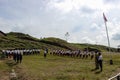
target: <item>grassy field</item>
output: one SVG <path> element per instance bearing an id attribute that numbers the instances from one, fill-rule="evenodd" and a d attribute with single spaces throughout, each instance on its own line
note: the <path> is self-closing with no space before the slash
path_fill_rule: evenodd
<path id="1" fill-rule="evenodd" d="M 8 80 L 9 78 L 9 72 L 11 68 L 6 64 L 6 61 L 1 61 L 0 59 L 0 80 Z"/>
<path id="2" fill-rule="evenodd" d="M 86 59 L 74 58 L 64 56 L 64 57 L 49 55 L 48 54 L 46 59 L 44 59 L 43 54 L 37 55 L 23 56 L 23 62 L 20 64 L 15 65 L 11 65 L 9 64 L 14 64 L 14 62 L 10 60 L 5 61 L 1 61 L 0 64 L 0 80 L 3 80 L 3 78 L 8 76 L 4 76 L 7 75 L 11 68 L 14 68 L 16 73 L 17 73 L 18 79 L 16 80 L 106 80 L 110 77 L 116 74 L 120 71 L 120 54 L 112 54 L 112 58 L 114 63 L 113 65 L 109 65 L 109 60 L 111 55 L 107 54 L 104 53 L 103 56 L 104 60 L 103 67 L 103 72 L 99 72 L 99 70 L 93 70 L 95 67 L 94 59 L 92 60 L 89 59 L 91 58 Z M 3 75 L 4 77 L 2 77 Z"/>
<path id="3" fill-rule="evenodd" d="M 64 57 L 49 55 L 48 54 L 46 59 L 43 58 L 43 54 L 42 53 L 39 55 L 37 55 L 23 56 L 23 61 L 21 64 L 17 64 L 12 60 L 4 59 L 6 60 L 0 60 L 0 80 L 9 80 L 9 73 L 10 73 L 12 68 L 14 68 L 16 73 L 17 73 L 17 80 L 106 80 L 110 77 L 116 74 L 120 71 L 120 54 L 112 54 L 113 63 L 114 63 L 113 65 L 109 65 L 109 61 L 112 55 L 104 53 L 103 56 L 104 59 L 103 64 L 103 72 L 99 72 L 99 70 L 95 71 L 93 70 L 95 67 L 94 59 L 92 60 L 89 59 L 91 58 L 86 59 L 74 58 L 64 56 L 66 57 Z M 23 48 L 30 49 L 34 48 L 43 49 L 47 47 L 49 49 L 72 49 L 74 50 L 79 49 L 83 50 L 83 49 L 88 47 L 101 50 L 101 51 L 105 52 L 107 51 L 107 47 L 106 46 L 98 45 L 85 44 L 69 43 L 61 39 L 57 38 L 46 38 L 38 39 L 31 36 L 27 34 L 14 32 L 10 32 L 12 33 L 7 33 L 7 36 L 0 36 L 0 53 L 1 55 L 1 50 L 6 49 Z M 113 48 L 112 48 L 113 51 L 117 50 Z"/>

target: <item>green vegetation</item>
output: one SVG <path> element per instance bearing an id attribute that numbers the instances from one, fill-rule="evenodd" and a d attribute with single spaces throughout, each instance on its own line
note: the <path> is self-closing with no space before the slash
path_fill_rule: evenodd
<path id="1" fill-rule="evenodd" d="M 12 32 L 11 32 L 6 35 L 8 36 L 0 36 L 0 46 L 1 44 L 0 49 L 4 49 L 8 48 L 6 49 L 13 48 L 43 48 L 41 49 L 48 47 L 46 48 L 52 49 L 50 48 L 55 49 L 70 49 L 74 48 L 74 46 L 72 47 L 70 46 L 72 45 L 63 40 L 56 38 L 49 38 L 39 39 L 32 37 L 27 34 Z"/>
<path id="2" fill-rule="evenodd" d="M 91 70 L 95 68 L 94 59 L 93 60 L 87 59 L 73 58 L 64 56 L 64 57 L 50 55 L 49 54 L 45 60 L 43 57 L 43 53 L 42 51 L 40 55 L 36 55 L 24 56 L 23 59 L 23 63 L 21 64 L 15 64 L 14 61 L 10 60 L 0 60 L 0 80 L 9 80 L 9 73 L 12 68 L 14 68 L 17 74 L 17 80 L 105 80 L 114 75 L 118 73 L 120 66 L 120 54 L 116 53 L 112 54 L 103 53 L 103 57 L 104 61 L 103 66 L 104 64 L 103 72 L 99 73 L 99 70 L 95 71 L 93 71 Z M 79 49 L 83 49 L 88 47 L 101 50 L 101 51 L 105 52 L 109 49 L 105 46 L 97 45 L 85 44 L 69 43 L 65 41 L 58 38 L 48 38 L 38 39 L 31 36 L 27 34 L 12 32 L 11 32 L 6 35 L 8 36 L 0 36 L 0 50 L 4 49 L 23 48 L 39 48 L 43 49 L 47 47 L 49 49 L 68 49 L 72 50 Z M 109 61 L 111 57 L 112 56 L 113 61 L 113 65 L 109 65 Z M 112 48 L 112 51 L 114 51 L 117 49 Z M 0 52 L 1 54 L 1 50 Z"/>
<path id="3" fill-rule="evenodd" d="M 23 62 L 21 64 L 13 65 L 11 67 L 10 63 L 13 64 L 15 63 L 11 60 L 7 61 L 7 65 L 9 66 L 6 66 L 6 63 L 0 63 L 0 66 L 5 66 L 1 68 L 0 69 L 0 73 L 2 69 L 3 70 L 8 70 L 6 69 L 10 68 L 14 68 L 17 74 L 18 75 L 17 80 L 49 80 L 85 80 L 106 80 L 110 77 L 118 73 L 118 69 L 120 68 L 120 54 L 112 54 L 112 56 L 114 63 L 113 65 L 109 65 L 109 60 L 111 55 L 104 53 L 103 55 L 104 59 L 103 68 L 103 72 L 99 72 L 99 70 L 93 71 L 91 70 L 93 70 L 95 66 L 94 62 L 94 58 L 92 61 L 90 58 L 87 59 L 73 58 L 65 56 L 63 57 L 58 56 L 48 55 L 46 59 L 44 59 L 42 52 L 40 55 L 36 55 L 24 56 L 23 58 Z"/>
<path id="4" fill-rule="evenodd" d="M 104 52 L 109 51 L 109 48 L 106 46 L 93 44 L 83 44 L 77 43 L 79 44 L 75 43 L 73 45 L 81 49 L 88 47 L 100 50 Z M 111 48 L 111 51 L 114 52 L 116 51 L 116 48 Z"/>
<path id="5" fill-rule="evenodd" d="M 47 47 L 47 48 L 52 49 L 68 49 L 72 50 L 79 49 L 83 49 L 89 47 L 101 50 L 102 51 L 107 51 L 108 49 L 108 47 L 100 45 L 83 44 L 71 43 L 69 43 L 64 40 L 57 38 L 52 38 L 54 37 L 39 39 L 35 38 L 27 34 L 20 33 L 16 32 L 11 32 L 6 34 L 8 35 L 6 36 L 0 36 L 0 50 L 4 49 L 19 48 L 39 48 L 43 49 Z M 117 49 L 112 48 L 112 51 L 114 51 Z"/>
<path id="6" fill-rule="evenodd" d="M 1 61 L 0 59 L 0 80 L 8 80 L 9 78 L 8 74 L 9 75 L 10 68 L 11 69 L 6 63 L 6 61 Z"/>

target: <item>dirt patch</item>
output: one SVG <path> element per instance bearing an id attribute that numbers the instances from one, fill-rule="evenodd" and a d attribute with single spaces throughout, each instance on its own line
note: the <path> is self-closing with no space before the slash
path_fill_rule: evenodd
<path id="1" fill-rule="evenodd" d="M 30 80 L 27 78 L 29 78 L 23 68 L 19 65 L 20 66 L 16 65 L 14 68 L 15 70 L 15 72 L 17 76 L 17 80 Z"/>
<path id="2" fill-rule="evenodd" d="M 9 77 L 9 72 L 7 71 L 0 71 L 0 80 L 10 80 Z"/>
<path id="3" fill-rule="evenodd" d="M 0 64 L 2 62 L 0 59 Z"/>

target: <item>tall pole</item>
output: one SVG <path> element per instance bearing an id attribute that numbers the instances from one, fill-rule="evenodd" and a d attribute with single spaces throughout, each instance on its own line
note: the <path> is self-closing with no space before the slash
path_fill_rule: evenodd
<path id="1" fill-rule="evenodd" d="M 108 42 L 109 52 L 109 54 L 111 50 L 110 49 L 110 43 L 108 31 L 107 24 L 107 20 L 103 12 L 103 16 L 106 29 L 106 33 Z M 110 61 L 110 65 L 114 64 L 113 63 L 112 56 L 110 53 L 111 56 Z"/>
<path id="2" fill-rule="evenodd" d="M 107 25 L 105 21 L 105 23 L 106 31 L 108 43 L 109 51 L 110 53 L 110 42 L 109 38 Z"/>

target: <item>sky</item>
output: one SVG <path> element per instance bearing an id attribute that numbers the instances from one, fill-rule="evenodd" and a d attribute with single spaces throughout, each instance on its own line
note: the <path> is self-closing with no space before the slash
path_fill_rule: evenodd
<path id="1" fill-rule="evenodd" d="M 0 0 L 0 30 L 6 33 L 11 32 L 20 32 L 31 35 L 32 36 L 38 38 L 49 37 L 53 37 L 60 38 L 65 40 L 65 35 L 68 31 L 69 35 L 68 38 L 68 42 L 75 43 L 87 43 L 92 44 L 103 45 L 107 46 L 108 45 L 107 40 L 106 30 L 103 17 L 103 11 L 105 15 L 108 21 L 107 20 L 107 25 L 110 42 L 111 47 L 118 47 L 120 44 L 120 0 Z"/>

